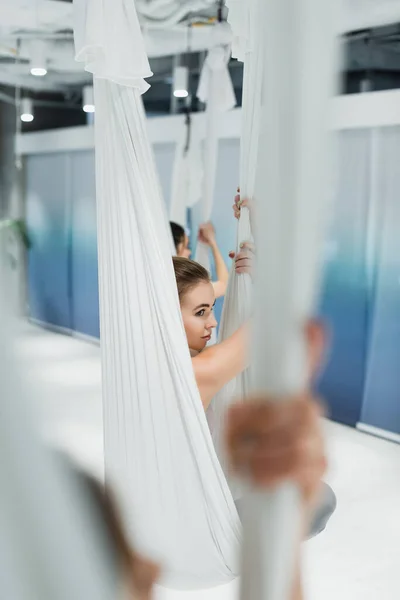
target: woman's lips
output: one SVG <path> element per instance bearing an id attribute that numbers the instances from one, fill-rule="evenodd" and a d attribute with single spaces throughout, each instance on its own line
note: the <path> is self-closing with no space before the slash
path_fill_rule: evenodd
<path id="1" fill-rule="evenodd" d="M 209 341 L 211 338 L 211 334 L 207 335 L 209 336 L 203 336 L 202 339 Z"/>

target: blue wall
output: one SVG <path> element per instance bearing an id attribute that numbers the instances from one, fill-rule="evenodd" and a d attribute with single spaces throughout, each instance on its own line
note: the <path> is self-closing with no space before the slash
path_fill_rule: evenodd
<path id="1" fill-rule="evenodd" d="M 95 200 L 94 163 L 94 152 L 76 152 L 71 154 L 62 153 L 32 156 L 27 160 L 27 224 L 32 247 L 29 253 L 28 272 L 28 298 L 31 317 L 40 321 L 99 338 L 99 311 L 97 265 L 96 209 Z"/>
<path id="2" fill-rule="evenodd" d="M 400 126 L 381 129 L 373 139 L 373 152 L 374 176 L 370 201 L 371 209 L 371 226 L 369 248 L 368 340 L 366 356 L 366 375 L 361 418 L 362 423 L 399 434 L 400 430 L 400 252 L 399 226 L 400 222 L 400 170 L 398 164 L 398 158 L 400 154 Z"/>
<path id="3" fill-rule="evenodd" d="M 332 339 L 331 352 L 320 386 L 322 395 L 330 400 L 332 415 L 336 420 L 353 425 L 359 420 L 363 396 L 365 373 L 365 360 L 367 339 L 368 295 L 366 264 L 365 259 L 369 189 L 369 176 L 370 160 L 368 131 L 355 131 L 343 132 L 337 140 L 337 170 L 332 202 L 330 231 L 327 240 L 324 275 L 321 298 L 320 310 L 328 325 Z"/>
<path id="4" fill-rule="evenodd" d="M 69 157 L 64 154 L 33 156 L 29 158 L 27 168 L 27 219 L 32 248 L 29 253 L 28 272 L 28 282 L 30 313 L 33 318 L 61 327 L 69 329 L 73 327 L 71 311 L 70 261 L 71 239 L 69 189 Z"/>
<path id="5" fill-rule="evenodd" d="M 400 237 L 396 232 L 400 217 L 400 210 L 395 214 L 400 178 L 384 193 L 389 194 L 393 214 L 389 215 L 392 228 L 386 229 L 383 237 L 394 240 L 385 251 L 377 254 L 373 278 L 368 263 L 371 240 L 368 234 L 371 198 L 371 131 L 347 131 L 339 136 L 337 174 L 332 208 L 330 233 L 327 242 L 320 312 L 332 330 L 331 351 L 319 387 L 328 403 L 333 419 L 351 425 L 362 419 L 366 423 L 400 433 L 400 368 L 400 327 L 398 295 L 400 267 Z M 27 159 L 27 203 L 28 225 L 33 244 L 29 258 L 29 298 L 31 314 L 36 319 L 98 337 L 99 328 L 94 161 L 93 152 L 76 152 L 69 154 L 39 155 Z M 229 262 L 228 253 L 234 247 L 235 225 L 231 207 L 239 177 L 239 140 L 221 141 L 218 161 L 214 211 L 212 217 L 221 251 Z M 164 196 L 169 205 L 174 148 L 172 144 L 155 145 L 155 157 Z M 393 157 L 400 155 L 400 130 L 393 133 L 398 149 L 391 139 L 388 150 Z M 194 232 L 199 224 L 198 209 L 194 206 L 191 215 Z M 221 305 L 219 301 L 215 315 L 220 319 Z M 383 209 L 378 202 L 377 215 Z M 382 177 L 389 177 L 390 173 L 382 173 Z"/>
<path id="6" fill-rule="evenodd" d="M 96 208 L 94 181 L 94 152 L 76 152 L 72 157 L 71 184 L 72 188 L 71 193 L 71 247 L 72 251 L 71 260 L 72 309 L 73 329 L 90 336 L 99 337 L 99 307 L 98 284 L 97 251 Z"/>

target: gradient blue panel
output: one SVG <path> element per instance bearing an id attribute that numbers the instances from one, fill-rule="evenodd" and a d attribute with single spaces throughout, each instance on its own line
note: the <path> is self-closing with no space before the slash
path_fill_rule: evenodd
<path id="1" fill-rule="evenodd" d="M 368 306 L 369 301 L 365 251 L 366 241 L 366 227 L 369 200 L 370 132 L 366 130 L 354 131 L 342 132 L 338 138 L 338 153 L 337 176 L 331 216 L 331 228 L 326 247 L 325 268 L 320 310 L 332 332 L 329 358 L 320 383 L 320 391 L 329 405 L 331 417 L 335 420 L 354 426 L 360 416 L 364 388 Z"/>
<path id="2" fill-rule="evenodd" d="M 381 268 L 385 269 L 384 281 L 377 285 L 382 287 L 378 292 L 381 296 L 381 301 L 385 304 L 377 305 L 372 317 L 375 321 L 368 358 L 365 393 L 361 417 L 362 422 L 375 427 L 400 434 L 400 315 L 399 286 L 400 260 L 398 267 L 394 269 L 387 266 Z"/>
<path id="3" fill-rule="evenodd" d="M 100 334 L 99 325 L 99 304 L 98 281 L 96 205 L 95 188 L 95 177 L 94 154 L 92 150 L 83 152 L 74 152 L 71 156 L 71 183 L 72 209 L 72 254 L 71 265 L 73 329 L 83 334 L 98 338 Z"/>
<path id="4" fill-rule="evenodd" d="M 367 301 L 366 289 L 362 284 L 356 285 L 354 281 L 345 282 L 327 272 L 321 303 L 320 312 L 327 325 L 329 334 L 330 346 L 327 363 L 320 382 L 319 389 L 329 408 L 330 417 L 335 420 L 353 426 L 359 419 L 361 409 L 364 385 Z"/>
<path id="5" fill-rule="evenodd" d="M 70 220 L 68 157 L 63 153 L 48 155 L 35 155 L 27 157 L 26 174 L 27 200 L 27 224 L 32 246 L 29 252 L 28 263 L 28 298 L 31 317 L 53 325 L 70 329 L 72 327 L 69 276 L 70 236 L 69 224 Z"/>
<path id="6" fill-rule="evenodd" d="M 374 176 L 374 185 L 371 203 L 370 231 L 375 232 L 370 242 L 369 254 L 371 258 L 373 275 L 371 284 L 367 365 L 364 400 L 362 410 L 361 421 L 366 424 L 400 434 L 400 273 L 400 237 L 399 233 L 400 213 L 399 191 L 400 187 L 400 171 L 398 165 L 398 158 L 400 151 L 400 127 L 378 129 L 375 136 L 375 158 L 373 162 Z"/>

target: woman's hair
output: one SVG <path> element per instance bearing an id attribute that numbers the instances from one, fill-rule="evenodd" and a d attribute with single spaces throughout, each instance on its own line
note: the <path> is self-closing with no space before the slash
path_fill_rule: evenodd
<path id="1" fill-rule="evenodd" d="M 170 222 L 170 225 L 173 238 L 176 250 L 178 250 L 178 246 L 185 241 L 185 232 L 184 228 L 180 225 L 174 222 Z"/>
<path id="2" fill-rule="evenodd" d="M 206 269 L 198 263 L 187 258 L 179 257 L 173 257 L 173 262 L 179 298 L 181 300 L 184 295 L 199 283 L 204 282 L 210 283 L 210 275 Z"/>
<path id="3" fill-rule="evenodd" d="M 66 476 L 74 481 L 91 505 L 91 512 L 98 518 L 99 533 L 105 544 L 105 548 L 110 558 L 110 562 L 116 577 L 116 585 L 120 586 L 121 575 L 126 579 L 126 583 L 134 588 L 138 597 L 148 597 L 148 593 L 159 576 L 159 567 L 155 564 L 139 555 L 131 545 L 113 495 L 108 486 L 105 486 L 94 477 L 83 470 L 70 460 L 68 456 L 59 451 L 55 451 L 55 456 L 59 464 L 59 468 L 63 470 Z"/>
<path id="4" fill-rule="evenodd" d="M 130 564 L 132 559 L 132 551 L 125 535 L 123 526 L 113 495 L 108 488 L 104 487 L 92 476 L 82 471 L 77 471 L 85 488 L 86 487 L 87 492 L 94 505 L 98 510 L 103 523 L 106 529 L 109 541 L 114 552 L 115 556 L 117 556 L 121 564 L 130 568 Z"/>

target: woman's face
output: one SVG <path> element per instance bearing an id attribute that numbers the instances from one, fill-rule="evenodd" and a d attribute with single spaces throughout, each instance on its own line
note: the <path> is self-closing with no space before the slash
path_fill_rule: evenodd
<path id="1" fill-rule="evenodd" d="M 189 247 L 189 239 L 187 235 L 186 234 L 182 242 L 178 245 L 177 250 L 177 256 L 185 258 L 190 258 L 191 254 L 191 251 Z"/>
<path id="2" fill-rule="evenodd" d="M 211 337 L 212 330 L 217 326 L 217 322 L 214 316 L 213 311 L 215 300 L 214 288 L 210 282 L 201 282 L 186 293 L 181 300 L 181 311 L 188 343 L 190 350 L 197 352 L 202 351 Z"/>

